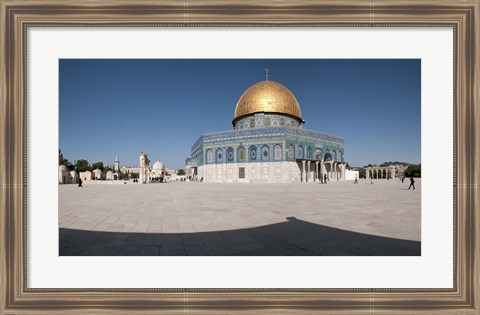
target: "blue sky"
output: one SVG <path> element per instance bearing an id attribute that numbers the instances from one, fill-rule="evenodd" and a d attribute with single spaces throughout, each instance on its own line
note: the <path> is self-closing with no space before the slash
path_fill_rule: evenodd
<path id="1" fill-rule="evenodd" d="M 265 79 L 265 68 L 269 68 L 269 79 L 283 84 L 294 94 L 300 105 L 305 128 L 343 137 L 345 141 L 345 159 L 352 167 L 391 161 L 420 163 L 421 109 L 421 61 L 417 59 L 348 60 L 310 59 L 254 59 L 250 60 L 210 59 L 115 59 L 107 60 L 85 59 L 61 59 L 59 75 L 60 117 L 59 141 L 63 155 L 70 161 L 85 159 L 91 163 L 99 161 L 112 165 L 117 155 L 122 165 L 137 166 L 140 151 L 146 152 L 152 162 L 159 159 L 169 168 L 184 168 L 184 159 L 189 156 L 191 147 L 202 133 L 230 130 L 236 104 L 243 92 L 254 83 Z"/>

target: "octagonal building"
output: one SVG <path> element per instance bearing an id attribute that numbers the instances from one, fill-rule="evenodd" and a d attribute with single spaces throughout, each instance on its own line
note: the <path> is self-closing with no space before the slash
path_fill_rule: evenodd
<path id="1" fill-rule="evenodd" d="M 305 122 L 302 118 L 300 106 L 292 92 L 285 86 L 277 82 L 269 80 L 267 71 L 265 81 L 255 83 L 242 94 L 237 103 L 232 124 L 234 130 L 208 133 L 202 135 L 194 144 L 191 149 L 191 157 L 186 159 L 186 165 L 187 173 L 192 179 L 204 182 L 262 182 L 267 183 L 314 182 L 326 178 L 330 181 L 344 180 L 346 168 L 344 160 L 344 138 L 302 128 Z"/>

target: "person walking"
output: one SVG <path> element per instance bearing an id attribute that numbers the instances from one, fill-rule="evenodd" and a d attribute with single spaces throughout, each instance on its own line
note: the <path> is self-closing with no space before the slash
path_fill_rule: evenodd
<path id="1" fill-rule="evenodd" d="M 80 177 L 79 180 L 78 188 L 79 187 L 84 187 L 82 185 L 82 181 Z"/>
<path id="2" fill-rule="evenodd" d="M 415 189 L 415 184 L 414 186 L 415 181 L 413 177 L 414 176 L 411 176 L 410 181 L 410 185 L 408 189 L 410 189 L 412 186 L 414 191 Z"/>
<path id="3" fill-rule="evenodd" d="M 358 179 L 357 175 L 355 175 L 355 179 L 354 184 L 358 184 Z"/>
<path id="4" fill-rule="evenodd" d="M 327 184 L 327 176 L 328 175 L 324 174 L 324 184 Z"/>

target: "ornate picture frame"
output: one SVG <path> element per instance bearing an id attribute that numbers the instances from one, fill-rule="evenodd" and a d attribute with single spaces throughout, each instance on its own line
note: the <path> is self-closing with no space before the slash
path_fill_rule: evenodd
<path id="1" fill-rule="evenodd" d="M 22 1 L 0 0 L 0 55 L 1 94 L 0 112 L 0 314 L 32 314 L 115 313 L 144 314 L 172 313 L 193 314 L 281 313 L 296 314 L 396 314 L 400 313 L 443 314 L 480 314 L 480 260 L 480 188 L 480 118 L 479 104 L 480 92 L 480 4 L 478 0 L 454 1 L 450 0 L 398 1 L 309 1 L 194 1 L 48 1 L 32 0 Z M 454 218 L 454 285 L 452 289 L 413 288 L 409 289 L 221 289 L 37 289 L 27 288 L 27 186 L 27 141 L 26 84 L 28 79 L 26 70 L 27 28 L 39 26 L 74 27 L 84 26 L 127 27 L 143 26 L 190 27 L 289 27 L 293 26 L 334 27 L 451 27 L 454 32 L 454 100 L 456 107 L 454 130 L 454 200 L 456 211 Z"/>

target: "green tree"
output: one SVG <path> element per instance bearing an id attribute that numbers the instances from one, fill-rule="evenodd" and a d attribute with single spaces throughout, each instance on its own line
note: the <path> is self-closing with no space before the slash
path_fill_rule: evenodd
<path id="1" fill-rule="evenodd" d="M 185 175 L 186 174 L 185 170 L 181 169 L 180 168 L 177 172 L 178 175 Z"/>
<path id="2" fill-rule="evenodd" d="M 410 176 L 417 177 L 421 177 L 421 164 L 416 165 L 412 164 L 413 165 L 409 165 L 405 171 L 404 174 L 406 177 L 412 177 Z"/>
<path id="3" fill-rule="evenodd" d="M 59 166 L 62 165 L 67 165 L 68 161 L 67 159 L 64 159 L 63 155 L 60 149 L 59 150 Z"/>
<path id="4" fill-rule="evenodd" d="M 91 170 L 91 168 L 87 160 L 82 159 L 75 161 L 75 170 L 78 172 L 84 172 L 88 170 Z"/>
<path id="5" fill-rule="evenodd" d="M 363 168 L 359 168 L 355 169 L 359 172 L 359 178 L 366 178 L 366 170 Z"/>
<path id="6" fill-rule="evenodd" d="M 130 176 L 132 179 L 138 179 L 139 177 L 139 173 L 131 173 Z"/>
<path id="7" fill-rule="evenodd" d="M 73 164 L 68 161 L 69 160 L 64 158 L 62 153 L 60 149 L 59 150 L 59 165 L 63 165 L 67 166 L 68 170 L 70 170 L 70 171 L 74 169 Z"/>
<path id="8" fill-rule="evenodd" d="M 103 162 L 97 162 L 93 163 L 91 167 L 93 170 L 98 169 L 100 169 L 103 173 L 104 169 L 104 165 Z"/>

